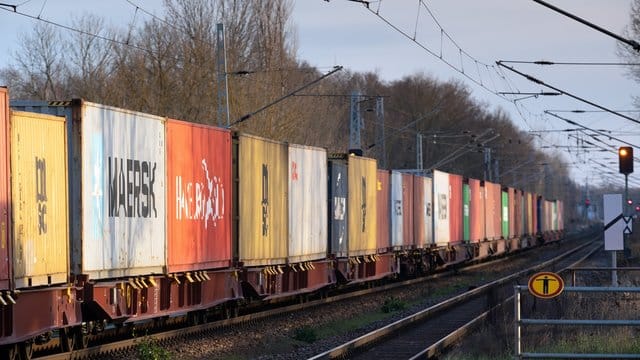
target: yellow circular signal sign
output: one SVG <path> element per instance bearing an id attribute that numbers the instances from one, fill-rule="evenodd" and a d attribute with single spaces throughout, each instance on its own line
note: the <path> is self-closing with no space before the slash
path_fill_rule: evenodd
<path id="1" fill-rule="evenodd" d="M 552 298 L 558 295 L 563 291 L 564 287 L 564 282 L 562 278 L 557 274 L 550 272 L 541 272 L 533 275 L 528 282 L 528 286 L 530 293 L 537 297 L 547 299 Z"/>

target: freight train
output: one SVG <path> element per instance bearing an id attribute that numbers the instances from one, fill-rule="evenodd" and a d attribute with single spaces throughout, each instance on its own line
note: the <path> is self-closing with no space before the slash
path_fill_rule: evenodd
<path id="1" fill-rule="evenodd" d="M 558 239 L 564 228 L 562 203 L 527 192 L 436 170 L 429 177 L 403 171 L 378 169 L 376 160 L 355 155 L 329 154 L 322 148 L 290 144 L 218 128 L 77 100 L 64 102 L 14 101 L 9 104 L 8 90 L 0 87 L 0 344 L 3 358 L 31 358 L 35 344 L 43 344 L 56 337 L 64 351 L 87 346 L 89 336 L 110 327 L 123 327 L 145 321 L 161 322 L 179 317 L 196 324 L 214 313 L 232 316 L 244 305 L 325 294 L 345 284 L 367 283 L 390 277 L 420 275 L 448 265 L 492 256 Z"/>

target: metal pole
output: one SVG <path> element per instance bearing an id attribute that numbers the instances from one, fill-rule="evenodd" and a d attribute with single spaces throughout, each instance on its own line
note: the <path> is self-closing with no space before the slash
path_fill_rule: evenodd
<path id="1" fill-rule="evenodd" d="M 216 34 L 217 38 L 216 49 L 217 68 L 218 72 L 217 78 L 218 94 L 217 100 L 218 100 L 217 108 L 218 116 L 218 126 L 224 126 L 224 120 L 226 120 L 226 126 L 230 126 L 228 91 L 228 83 L 226 63 L 226 53 L 225 44 L 224 27 L 222 23 L 218 23 L 216 26 Z"/>
<path id="2" fill-rule="evenodd" d="M 515 287 L 514 302 L 515 312 L 514 316 L 515 330 L 514 334 L 515 338 L 515 359 L 521 359 L 522 350 L 521 345 L 521 305 L 520 307 L 521 297 L 520 290 L 517 285 Z"/>
<path id="3" fill-rule="evenodd" d="M 618 285 L 618 283 L 617 270 L 613 270 L 611 279 L 612 281 L 612 287 L 617 287 Z M 612 251 L 612 268 L 617 268 L 617 251 Z"/>
<path id="4" fill-rule="evenodd" d="M 625 258 L 628 259 L 630 256 L 630 249 L 628 245 L 628 241 L 629 235 L 626 231 L 627 224 L 626 222 L 626 218 L 631 215 L 630 208 L 628 191 L 628 174 L 625 174 L 625 195 L 624 202 L 625 202 L 623 214 L 625 218 L 625 225 L 625 229 L 623 233 L 623 246 Z"/>

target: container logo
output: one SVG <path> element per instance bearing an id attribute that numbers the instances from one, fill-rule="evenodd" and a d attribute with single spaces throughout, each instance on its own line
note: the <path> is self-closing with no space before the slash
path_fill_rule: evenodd
<path id="1" fill-rule="evenodd" d="M 403 201 L 395 199 L 397 200 L 394 200 L 394 205 L 395 215 L 398 216 L 402 216 L 402 202 Z"/>
<path id="2" fill-rule="evenodd" d="M 216 176 L 211 177 L 209 173 L 207 164 L 205 159 L 202 158 L 201 165 L 206 181 L 206 185 L 201 182 L 184 182 L 182 176 L 176 176 L 176 219 L 180 220 L 184 219 L 191 220 L 204 220 L 205 229 L 207 228 L 210 220 L 215 228 L 217 221 L 224 217 L 224 201 L 225 193 L 222 179 Z"/>
<path id="3" fill-rule="evenodd" d="M 262 164 L 262 198 L 261 202 L 262 214 L 262 235 L 267 237 L 268 231 L 268 225 L 269 203 L 268 195 L 269 183 L 269 175 L 268 168 L 267 164 Z"/>
<path id="4" fill-rule="evenodd" d="M 366 179 L 363 175 L 363 177 L 361 177 L 361 203 L 362 225 L 362 232 L 364 233 L 366 230 L 366 221 L 367 205 L 366 200 L 367 196 L 367 186 Z"/>
<path id="5" fill-rule="evenodd" d="M 297 167 L 297 163 L 294 161 L 292 161 L 291 164 L 291 179 L 292 181 L 296 181 L 299 180 L 298 170 Z"/>
<path id="6" fill-rule="evenodd" d="M 36 176 L 35 180 L 36 184 L 36 201 L 38 213 L 38 231 L 40 235 L 46 234 L 47 230 L 47 226 L 45 218 L 47 211 L 47 204 L 46 181 L 46 162 L 44 158 L 35 157 L 35 172 Z"/>
<path id="7" fill-rule="evenodd" d="M 447 212 L 448 204 L 447 195 L 445 194 L 439 194 L 438 199 L 438 203 L 439 211 L 438 218 L 441 220 L 446 220 L 447 218 Z"/>
<path id="8" fill-rule="evenodd" d="M 156 176 L 157 163 L 153 162 L 132 159 L 114 158 L 109 157 L 108 177 L 109 183 L 109 217 L 117 217 L 122 216 L 131 218 L 136 217 L 148 218 L 153 217 L 157 218 L 156 202 L 155 198 L 154 187 Z"/>

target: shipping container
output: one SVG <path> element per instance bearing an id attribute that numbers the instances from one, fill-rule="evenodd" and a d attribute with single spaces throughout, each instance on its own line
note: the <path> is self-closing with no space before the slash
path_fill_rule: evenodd
<path id="1" fill-rule="evenodd" d="M 339 257 L 347 257 L 349 248 L 348 245 L 348 213 L 347 209 L 348 187 L 348 168 L 345 162 L 338 160 L 330 160 L 328 164 L 329 181 L 328 185 L 329 234 L 329 252 L 332 256 Z"/>
<path id="2" fill-rule="evenodd" d="M 6 87 L 0 87 L 0 291 L 8 290 L 12 289 L 12 260 L 11 256 L 12 252 L 12 234 L 11 217 L 10 166 L 10 145 L 9 136 L 10 132 L 9 127 L 10 122 L 9 101 L 9 93 Z"/>
<path id="3" fill-rule="evenodd" d="M 484 183 L 484 190 L 486 195 L 485 204 L 485 220 L 486 230 L 485 235 L 487 240 L 495 240 L 500 239 L 501 235 L 501 189 L 500 185 L 486 181 Z"/>
<path id="4" fill-rule="evenodd" d="M 377 165 L 376 160 L 357 156 L 349 156 L 348 163 L 348 192 L 349 256 L 358 256 L 375 254 L 377 247 L 376 241 L 377 227 L 375 222 L 377 217 L 376 192 L 377 174 Z"/>
<path id="5" fill-rule="evenodd" d="M 377 173 L 377 243 L 378 253 L 386 253 L 391 246 L 390 235 L 390 174 L 388 170 L 378 169 Z"/>
<path id="6" fill-rule="evenodd" d="M 91 278 L 98 279 L 159 273 L 163 273 L 166 266 L 165 161 L 165 139 L 164 118 L 147 114 L 82 101 L 73 100 L 73 152 L 74 163 L 71 169 L 73 176 L 81 176 L 81 188 L 82 204 L 71 204 L 81 209 L 83 216 L 73 219 L 81 222 L 82 238 L 72 240 L 74 269 L 80 267 L 83 274 L 89 274 Z M 72 180 L 72 186 L 78 183 Z M 81 250 L 81 257 L 76 253 Z"/>
<path id="7" fill-rule="evenodd" d="M 172 273 L 229 267 L 232 259 L 231 212 L 232 189 L 231 166 L 231 134 L 229 130 L 169 119 L 166 124 L 167 198 L 167 272 Z"/>
<path id="8" fill-rule="evenodd" d="M 503 238 L 507 240 L 510 236 L 509 229 L 510 231 L 509 212 L 509 208 L 510 206 L 508 190 L 507 188 L 503 188 L 501 192 L 501 233 Z"/>
<path id="9" fill-rule="evenodd" d="M 522 236 L 524 232 L 523 225 L 524 225 L 523 218 L 523 200 L 522 191 L 516 189 L 512 189 L 513 195 L 513 201 L 514 205 L 513 209 L 514 221 L 514 230 L 513 235 L 518 238 Z"/>
<path id="10" fill-rule="evenodd" d="M 433 222 L 431 206 L 431 185 L 432 183 L 431 178 L 415 175 L 413 180 L 414 184 L 414 192 L 413 196 L 414 206 L 414 242 L 416 247 L 423 248 L 431 245 L 433 241 L 432 236 L 432 220 Z"/>
<path id="11" fill-rule="evenodd" d="M 69 279 L 68 202 L 67 141 L 66 137 L 65 118 L 61 117 L 12 110 L 11 115 L 11 184 L 13 220 L 13 274 L 16 288 L 66 283 Z"/>
<path id="12" fill-rule="evenodd" d="M 486 238 L 485 231 L 486 231 L 485 224 L 485 220 L 486 216 L 485 211 L 485 200 L 486 196 L 484 187 L 481 185 L 481 181 L 476 179 L 469 179 L 470 203 L 470 242 L 477 243 L 482 241 Z"/>
<path id="13" fill-rule="evenodd" d="M 463 198 L 463 239 L 466 243 L 470 242 L 470 198 L 471 196 L 469 183 L 465 180 L 463 183 L 463 194 L 462 192 Z"/>
<path id="14" fill-rule="evenodd" d="M 516 217 L 515 209 L 516 205 L 515 200 L 515 190 L 512 188 L 508 188 L 508 194 L 509 200 L 508 198 L 509 208 L 509 238 L 511 238 L 515 237 L 516 230 L 515 215 Z"/>
<path id="15" fill-rule="evenodd" d="M 244 134 L 239 134 L 239 186 L 238 190 L 239 202 L 239 229 L 238 248 L 240 261 L 246 266 L 255 266 L 284 264 L 287 258 L 288 230 L 288 210 L 287 195 L 288 183 L 287 179 L 288 171 L 287 161 L 288 153 L 288 144 L 267 139 Z"/>
<path id="16" fill-rule="evenodd" d="M 462 190 L 463 179 L 461 175 L 451 174 L 449 176 L 450 198 L 450 243 L 455 244 L 463 241 L 462 203 L 463 205 Z"/>
<path id="17" fill-rule="evenodd" d="M 526 224 L 526 234 L 530 236 L 535 235 L 534 212 L 533 214 L 535 208 L 533 198 L 533 194 L 527 191 L 525 194 L 526 201 L 524 205 Z"/>
<path id="18" fill-rule="evenodd" d="M 434 242 L 437 244 L 448 244 L 451 238 L 450 233 L 450 197 L 449 174 L 438 170 L 434 170 L 433 175 L 433 182 L 434 218 Z"/>
<path id="19" fill-rule="evenodd" d="M 391 230 L 392 246 L 396 249 L 409 249 L 414 245 L 413 206 L 413 175 L 394 170 L 391 173 L 391 201 L 393 209 L 391 219 Z"/>
<path id="20" fill-rule="evenodd" d="M 291 144 L 288 151 L 289 158 L 288 183 L 288 199 L 289 203 L 288 210 L 289 216 L 288 261 L 291 263 L 309 261 L 326 258 L 328 247 L 327 239 L 328 233 L 327 227 L 328 223 L 327 217 L 328 211 L 326 199 L 328 198 L 327 187 L 327 153 L 325 149 Z"/>

